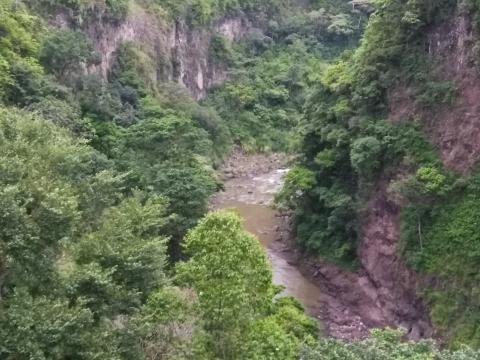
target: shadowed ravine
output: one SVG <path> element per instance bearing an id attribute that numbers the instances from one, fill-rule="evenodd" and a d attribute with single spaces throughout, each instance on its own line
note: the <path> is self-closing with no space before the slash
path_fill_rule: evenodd
<path id="1" fill-rule="evenodd" d="M 282 186 L 283 177 L 286 172 L 286 159 L 279 155 L 265 156 L 261 155 L 245 156 L 236 152 L 226 164 L 222 172 L 224 183 L 224 191 L 217 194 L 211 201 L 211 209 L 235 209 L 243 217 L 245 228 L 258 237 L 268 254 L 272 265 L 274 282 L 285 287 L 284 293 L 295 297 L 303 304 L 309 314 L 319 320 L 324 334 L 330 336 L 346 340 L 365 338 L 371 328 L 391 326 L 404 328 L 412 339 L 416 339 L 431 335 L 429 324 L 416 309 L 412 309 L 408 303 L 415 300 L 392 292 L 374 282 L 375 277 L 368 273 L 368 269 L 361 268 L 358 272 L 347 271 L 338 267 L 304 255 L 292 242 L 288 218 L 277 213 L 271 206 L 274 195 Z"/>

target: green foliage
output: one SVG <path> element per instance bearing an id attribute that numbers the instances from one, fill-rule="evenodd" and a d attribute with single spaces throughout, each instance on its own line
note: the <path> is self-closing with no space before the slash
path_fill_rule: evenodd
<path id="1" fill-rule="evenodd" d="M 479 262 L 480 246 L 476 228 L 478 211 L 478 188 L 476 176 L 468 181 L 467 185 L 451 186 L 445 176 L 430 168 L 421 168 L 417 174 L 418 181 L 412 184 L 416 187 L 416 195 L 403 213 L 403 232 L 406 256 L 410 263 L 419 270 L 435 275 L 439 282 L 425 291 L 425 296 L 431 304 L 431 316 L 436 325 L 450 337 L 451 345 L 456 346 L 462 343 L 468 343 L 476 347 L 479 343 L 479 334 L 476 327 L 480 319 L 478 315 L 478 280 L 480 275 L 475 264 Z M 424 205 L 418 207 L 417 202 Z"/>
<path id="2" fill-rule="evenodd" d="M 296 229 L 299 242 L 310 251 L 343 264 L 353 264 L 355 259 L 358 224 L 356 218 L 364 203 L 364 197 L 371 187 L 372 181 L 385 166 L 399 165 L 404 158 L 410 158 L 414 162 L 435 163 L 435 153 L 418 130 L 413 124 L 391 124 L 385 121 L 356 117 L 349 119 L 348 115 L 351 111 L 345 99 L 341 98 L 335 102 L 331 88 L 322 87 L 310 98 L 306 113 L 306 117 L 301 126 L 303 140 L 300 147 L 303 153 L 300 167 L 295 167 L 286 178 L 284 189 L 277 200 L 282 206 L 286 206 L 294 210 Z M 335 88 L 337 84 L 335 80 L 330 80 L 335 82 L 331 85 Z"/>
<path id="3" fill-rule="evenodd" d="M 457 88 L 450 82 L 438 81 L 435 75 L 435 64 L 425 55 L 424 42 L 426 28 L 440 22 L 453 11 L 456 1 L 375 1 L 376 12 L 370 19 L 360 47 L 352 54 L 345 54 L 340 61 L 327 69 L 321 77 L 321 82 L 312 93 L 305 108 L 305 115 L 300 124 L 301 135 L 299 164 L 287 178 L 284 189 L 278 200 L 284 205 L 294 210 L 296 232 L 299 242 L 309 251 L 340 263 L 354 264 L 359 225 L 358 220 L 380 171 L 388 175 L 390 169 L 399 166 L 410 174 L 391 184 L 390 190 L 399 194 L 407 202 L 402 217 L 402 233 L 404 253 L 409 263 L 418 270 L 436 277 L 424 294 L 431 307 L 432 320 L 454 347 L 465 342 L 478 347 L 478 273 L 477 269 L 479 245 L 475 235 L 477 191 L 475 177 L 469 182 L 445 171 L 437 155 L 415 124 L 389 124 L 379 119 L 387 117 L 387 91 L 399 84 L 413 90 L 416 96 L 416 106 L 426 109 L 440 105 L 454 104 Z M 347 348 L 338 348 L 340 358 L 361 358 L 357 348 L 351 352 Z M 462 4 L 464 12 L 474 17 L 478 9 L 474 2 L 468 1 Z M 328 21 L 324 14 L 318 12 L 315 16 L 325 25 Z M 395 358 L 388 351 L 384 358 Z"/>
<path id="4" fill-rule="evenodd" d="M 90 21 L 97 20 L 116 22 L 123 20 L 128 13 L 130 0 L 26 0 L 31 6 L 38 9 L 43 12 L 48 13 L 65 10 L 69 10 L 70 12 L 71 20 L 80 25 Z"/>
<path id="5" fill-rule="evenodd" d="M 0 357 L 10 359 L 159 359 L 232 359 L 241 357 L 264 359 L 295 359 L 301 346 L 317 337 L 317 326 L 292 299 L 278 299 L 266 255 L 256 240 L 242 229 L 239 219 L 230 214 L 212 214 L 187 235 L 185 249 L 189 260 L 176 267 L 181 288 L 171 287 L 167 251 L 178 257 L 181 238 L 207 211 L 208 199 L 218 187 L 213 168 L 229 152 L 234 139 L 256 144 L 250 148 L 287 148 L 286 142 L 275 144 L 297 122 L 304 100 L 303 91 L 322 65 L 313 46 L 297 42 L 273 49 L 255 64 L 255 74 L 240 73 L 225 86 L 229 107 L 240 103 L 243 108 L 239 117 L 249 123 L 240 125 L 230 116 L 230 124 L 219 115 L 232 114 L 232 108 L 216 106 L 220 103 L 199 104 L 177 85 L 160 82 L 170 65 L 146 52 L 139 43 L 121 43 L 107 80 L 84 71 L 99 59 L 83 30 L 106 21 L 117 22 L 124 19 L 132 1 L 26 1 L 29 10 L 18 2 L 0 1 L 0 41 L 0 90 L 2 104 L 16 105 L 27 109 L 1 108 L 0 113 L 0 326 Z M 212 24 L 214 18 L 249 12 L 258 20 L 278 11 L 281 1 L 202 1 L 156 2 L 174 16 L 196 25 Z M 211 57 L 218 67 L 239 67 L 260 55 L 249 41 L 237 48 L 219 35 L 211 42 Z M 52 30 L 29 12 L 36 12 L 49 20 L 52 14 L 63 14 L 72 30 Z M 337 18 L 338 32 L 348 23 Z M 141 6 L 154 5 L 152 1 L 143 1 Z M 291 70 L 290 61 L 300 64 Z"/>
<path id="6" fill-rule="evenodd" d="M 163 9 L 173 18 L 185 18 L 191 23 L 195 25 L 203 25 L 211 23 L 214 19 L 236 15 L 240 13 L 246 13 L 262 19 L 276 13 L 281 6 L 285 6 L 285 0 L 268 0 L 264 1 L 256 0 L 184 0 L 180 1 L 174 0 L 145 0 L 150 5 L 155 5 L 159 6 Z"/>
<path id="7" fill-rule="evenodd" d="M 442 174 L 436 169 L 431 167 L 421 167 L 417 172 L 416 176 L 422 185 L 426 192 L 431 192 L 438 193 L 445 183 L 446 177 Z"/>
<path id="8" fill-rule="evenodd" d="M 63 359 L 67 357 L 90 359 L 101 357 L 117 358 L 113 328 L 104 321 L 96 323 L 92 313 L 80 298 L 75 306 L 64 296 L 60 279 L 59 260 L 65 256 L 64 245 L 79 238 L 80 234 L 95 226 L 97 218 L 105 207 L 112 205 L 116 199 L 119 182 L 111 168 L 111 163 L 80 140 L 72 139 L 68 132 L 28 112 L 2 108 L 0 114 L 0 131 L 1 205 L 1 273 L 0 292 L 2 296 L 1 337 L 0 355 L 9 358 Z"/>
<path id="9" fill-rule="evenodd" d="M 243 42 L 231 48 L 229 43 L 220 38 L 215 37 L 212 43 L 212 55 L 217 58 L 219 53 L 225 62 L 235 64 L 230 80 L 215 89 L 206 102 L 214 106 L 226 122 L 235 141 L 250 151 L 278 151 L 293 150 L 298 138 L 295 131 L 301 117 L 309 87 L 318 80 L 328 61 L 341 51 L 355 43 L 362 28 L 360 16 L 357 28 L 351 24 L 357 20 L 358 15 L 351 13 L 351 9 L 345 1 L 340 8 L 334 4 L 316 4 L 304 9 L 299 9 L 294 6 L 281 6 L 280 16 L 273 17 L 265 33 L 254 31 L 247 35 Z M 342 26 L 351 27 L 349 31 Z"/>
<path id="10" fill-rule="evenodd" d="M 0 112 L 0 180 L 2 189 L 0 197 L 2 205 L 1 246 L 6 257 L 2 262 L 5 269 L 9 269 L 6 278 L 16 283 L 27 283 L 35 287 L 47 286 L 55 259 L 59 251 L 59 242 L 73 238 L 86 224 L 78 223 L 82 218 L 81 210 L 88 206 L 94 209 L 96 205 L 112 203 L 112 195 L 94 197 L 95 191 L 105 180 L 111 187 L 114 183 L 107 160 L 93 151 L 80 140 L 72 140 L 66 132 L 29 113 L 3 109 Z M 99 213 L 92 213 L 93 217 Z"/>
<path id="11" fill-rule="evenodd" d="M 432 69 L 427 62 L 422 41 L 422 29 L 438 21 L 453 4 L 449 1 L 439 2 L 421 1 L 395 1 L 377 2 L 375 15 L 370 18 L 361 46 L 353 53 L 345 53 L 340 61 L 328 68 L 321 77 L 321 81 L 312 92 L 306 104 L 304 117 L 300 123 L 300 164 L 314 174 L 317 184 L 306 191 L 293 188 L 287 181 L 287 200 L 296 194 L 297 199 L 289 205 L 295 212 L 297 235 L 300 243 L 309 250 L 341 263 L 352 263 L 355 259 L 358 224 L 357 218 L 380 171 L 402 164 L 406 167 L 421 168 L 417 177 L 409 180 L 418 184 L 417 192 L 445 192 L 442 175 L 434 170 L 439 164 L 438 157 L 415 124 L 392 124 L 384 122 L 387 90 L 397 83 L 410 86 L 417 91 L 418 103 L 426 107 L 451 101 L 454 95 L 453 85 L 435 81 Z M 416 197 L 413 182 L 409 187 L 412 197 Z"/>
<path id="12" fill-rule="evenodd" d="M 356 74 L 355 85 L 357 92 L 355 100 L 366 105 L 380 107 L 385 103 L 386 91 L 392 83 L 399 80 L 416 82 L 421 86 L 429 81 L 431 67 L 425 65 L 425 60 L 423 56 L 422 30 L 427 26 L 436 22 L 440 22 L 444 15 L 449 13 L 456 4 L 456 1 L 446 0 L 438 1 L 420 0 L 405 2 L 399 1 L 383 2 L 377 5 L 376 16 L 369 22 L 365 34 L 365 40 L 355 56 L 353 67 Z"/>
<path id="13" fill-rule="evenodd" d="M 133 43 L 128 42 L 120 45 L 117 50 L 116 61 L 110 76 L 117 81 L 124 87 L 129 87 L 133 89 L 141 96 L 145 96 L 147 93 L 147 89 L 153 89 L 155 85 L 152 80 L 156 70 L 152 59 Z M 135 105 L 136 101 L 133 98 L 130 102 Z"/>
<path id="14" fill-rule="evenodd" d="M 214 34 L 211 40 L 210 47 L 210 59 L 217 63 L 222 64 L 229 66 L 229 65 L 233 65 L 235 53 L 230 42 L 227 38 L 220 34 Z"/>
<path id="15" fill-rule="evenodd" d="M 134 320 L 140 330 L 141 338 L 141 345 L 147 359 L 156 359 L 159 353 L 165 359 L 208 359 L 213 357 L 208 351 L 206 344 L 206 338 L 201 321 L 198 316 L 198 302 L 197 295 L 190 290 L 171 287 L 167 287 L 152 293 L 145 305 L 138 316 Z"/>
<path id="16" fill-rule="evenodd" d="M 314 344 L 318 331 L 317 324 L 305 315 L 301 306 L 293 298 L 280 298 L 275 305 L 274 314 L 255 322 L 250 329 L 244 344 L 242 351 L 243 358 L 248 359 L 266 360 L 271 359 L 293 360 L 298 358 L 299 349 L 308 344 Z"/>
<path id="17" fill-rule="evenodd" d="M 474 186 L 465 186 L 465 180 L 443 170 L 438 156 L 421 132 L 419 127 L 413 124 L 389 124 L 379 119 L 387 117 L 387 92 L 399 84 L 415 91 L 417 108 L 428 109 L 435 106 L 452 104 L 456 99 L 455 84 L 437 80 L 434 63 L 426 55 L 424 46 L 426 29 L 441 21 L 453 11 L 456 1 L 375 1 L 376 12 L 370 19 L 360 47 L 352 54 L 347 53 L 337 63 L 326 70 L 307 103 L 304 118 L 301 122 L 300 164 L 306 173 L 313 174 L 316 182 L 305 190 L 300 182 L 296 186 L 287 180 L 282 201 L 294 210 L 297 235 L 300 243 L 310 251 L 341 263 L 354 261 L 359 225 L 358 220 L 380 171 L 387 175 L 397 166 L 410 174 L 392 184 L 389 189 L 399 193 L 407 203 L 402 220 L 402 234 L 407 260 L 418 270 L 436 275 L 436 281 L 425 294 L 432 307 L 432 319 L 456 345 L 463 342 L 478 345 L 478 275 L 474 269 L 479 247 L 474 234 L 476 190 Z M 476 12 L 474 2 L 464 2 L 464 11 L 472 15 Z"/>
<path id="18" fill-rule="evenodd" d="M 78 31 L 62 30 L 51 32 L 43 42 L 39 57 L 40 61 L 45 68 L 56 75 L 60 79 L 64 81 L 67 80 L 67 76 L 78 75 L 81 71 L 81 67 L 87 65 L 96 59 L 95 54 L 85 35 Z"/>
<path id="19" fill-rule="evenodd" d="M 302 91 L 306 88 L 307 76 L 317 70 L 320 62 L 312 53 L 308 52 L 301 41 L 285 48 L 271 49 L 250 63 L 244 58 L 246 70 L 235 74 L 233 79 L 214 91 L 208 100 L 225 120 L 235 140 L 248 150 L 286 150 L 292 147 L 293 141 L 288 139 L 293 136 L 289 132 L 297 124 L 303 102 Z M 246 52 L 253 45 L 246 44 Z M 292 67 L 292 63 L 298 64 Z"/>
<path id="20" fill-rule="evenodd" d="M 436 349 L 432 343 L 427 341 L 413 342 L 406 342 L 402 341 L 402 333 L 398 331 L 388 330 L 381 331 L 377 330 L 372 332 L 371 337 L 363 341 L 348 343 L 348 344 L 335 340 L 324 339 L 314 348 L 306 348 L 301 358 L 307 360 L 367 360 L 371 359 L 382 360 L 427 360 L 480 359 L 480 353 L 467 349 L 463 349 L 456 352 L 441 352 Z"/>
<path id="21" fill-rule="evenodd" d="M 38 63 L 36 56 L 39 48 L 39 33 L 43 30 L 38 19 L 30 15 L 22 5 L 15 6 L 13 0 L 2 0 L 0 3 L 0 99 L 4 100 L 5 98 L 13 100 L 10 92 L 14 92 L 19 83 L 17 77 L 20 69 L 29 77 L 35 78 L 42 74 L 42 70 Z"/>
<path id="22" fill-rule="evenodd" d="M 309 7 L 302 11 L 295 11 L 291 9 L 284 9 L 284 13 L 270 22 L 269 32 L 274 39 L 278 41 L 293 42 L 295 39 L 304 38 L 310 46 L 322 47 L 322 49 L 328 56 L 337 55 L 344 48 L 354 44 L 363 30 L 363 15 L 351 11 L 351 5 L 346 1 L 325 1 L 316 3 L 312 1 Z M 326 43 L 328 46 L 321 45 Z"/>
<path id="23" fill-rule="evenodd" d="M 361 176 L 366 178 L 377 171 L 379 166 L 379 161 L 380 155 L 382 151 L 381 142 L 374 137 L 363 137 L 365 138 L 360 138 L 354 141 L 351 147 L 350 157 L 353 169 Z"/>
<path id="24" fill-rule="evenodd" d="M 476 235 L 478 186 L 475 179 L 460 181 L 442 169 L 438 157 L 415 124 L 391 124 L 384 121 L 387 90 L 399 81 L 413 88 L 419 106 L 426 108 L 455 101 L 456 89 L 453 83 L 438 81 L 423 53 L 425 31 L 449 13 L 455 0 L 375 1 L 376 13 L 370 19 L 365 37 L 358 51 L 345 53 L 339 61 L 326 69 L 327 63 L 356 42 L 363 29 L 364 16 L 352 11 L 348 1 L 314 0 L 299 9 L 281 0 L 137 0 L 55 0 L 27 1 L 0 0 L 0 99 L 3 105 L 13 105 L 27 109 L 0 108 L 0 359 L 298 359 L 476 359 L 479 355 L 467 349 L 455 353 L 439 352 L 429 342 L 401 342 L 398 332 L 376 332 L 369 340 L 348 344 L 324 339 L 316 346 L 317 325 L 292 298 L 279 298 L 265 254 L 256 240 L 243 230 L 239 218 L 229 213 L 213 213 L 197 224 L 207 210 L 208 199 L 218 187 L 213 169 L 237 142 L 248 150 L 299 150 L 299 164 L 288 173 L 279 201 L 294 211 L 296 232 L 301 244 L 310 251 L 346 265 L 355 264 L 359 212 L 380 171 L 400 164 L 414 174 L 393 185 L 409 204 L 403 215 L 404 252 L 417 270 L 437 274 L 433 286 L 424 294 L 432 307 L 432 319 L 456 348 L 462 341 L 479 346 L 478 240 Z M 140 6 L 166 19 L 211 30 L 218 19 L 242 14 L 267 27 L 265 34 L 253 30 L 239 45 L 217 34 L 212 37 L 209 60 L 229 72 L 229 79 L 200 104 L 177 85 L 163 82 L 173 65 L 159 53 L 151 54 L 139 43 L 120 43 L 107 79 L 85 74 L 85 68 L 99 60 L 83 31 L 104 22 L 119 22 Z M 65 15 L 71 30 L 51 30 L 33 11 L 49 20 L 55 14 Z M 463 11 L 473 17 L 479 7 L 475 0 L 468 0 L 463 2 Z M 186 260 L 168 269 L 167 247 L 173 256 L 185 255 Z M 178 288 L 171 286 L 169 274 L 175 270 Z M 191 229 L 184 241 L 184 254 L 179 254 L 181 238 Z"/>
<path id="25" fill-rule="evenodd" d="M 87 136 L 87 125 L 85 121 L 81 119 L 81 115 L 79 107 L 74 102 L 73 104 L 64 100 L 59 99 L 52 96 L 43 97 L 39 102 L 32 103 L 28 108 L 29 111 L 37 114 L 44 119 L 50 121 L 60 127 L 68 129 L 76 134 L 83 134 Z"/>
<path id="26" fill-rule="evenodd" d="M 172 113 L 160 118 L 148 118 L 127 129 L 119 145 L 116 156 L 122 169 L 131 172 L 131 187 L 137 186 L 142 189 L 166 196 L 170 203 L 170 211 L 178 215 L 176 220 L 177 224 L 172 234 L 177 241 L 183 236 L 185 231 L 193 225 L 207 210 L 207 203 L 210 196 L 217 188 L 212 171 L 200 154 L 206 155 L 211 145 L 205 132 L 195 127 L 192 121 L 182 114 Z"/>
<path id="27" fill-rule="evenodd" d="M 293 197 L 298 197 L 302 195 L 302 192 L 307 191 L 313 188 L 316 184 L 315 173 L 306 168 L 299 166 L 295 166 L 286 174 L 284 182 L 284 186 L 281 193 L 277 195 L 279 199 L 284 198 L 286 202 L 294 201 Z"/>
<path id="28" fill-rule="evenodd" d="M 109 336 L 112 325 L 107 323 L 95 328 L 92 313 L 88 310 L 79 306 L 71 306 L 67 300 L 44 297 L 33 298 L 26 292 L 22 290 L 17 290 L 14 295 L 7 302 L 0 315 L 0 337 L 2 341 L 0 348 L 0 355 L 8 359 L 36 359 L 40 360 L 55 359 L 60 360 L 68 358 L 75 359 L 96 359 L 100 358 L 117 359 L 121 358 L 113 337 Z"/>
<path id="29" fill-rule="evenodd" d="M 206 322 L 206 328 L 212 337 L 212 343 L 215 353 L 229 359 L 238 356 L 239 345 L 249 325 L 261 316 L 267 313 L 272 304 L 274 293 L 271 271 L 266 256 L 257 240 L 242 229 L 239 217 L 232 213 L 211 213 L 193 230 L 187 236 L 185 242 L 185 254 L 192 257 L 186 262 L 177 265 L 177 277 L 181 283 L 194 288 L 199 295 L 199 304 Z"/>
<path id="30" fill-rule="evenodd" d="M 111 208 L 105 213 L 98 230 L 86 235 L 74 245 L 73 258 L 76 263 L 81 266 L 89 264 L 96 264 L 105 271 L 111 270 L 110 275 L 112 282 L 121 286 L 132 293 L 147 294 L 162 285 L 165 280 L 164 272 L 166 247 L 166 238 L 160 235 L 162 230 L 169 221 L 165 214 L 167 206 L 165 199 L 153 196 L 142 202 L 139 193 L 136 197 L 124 199 L 117 207 Z"/>
<path id="31" fill-rule="evenodd" d="M 257 239 L 243 230 L 240 219 L 236 214 L 228 212 L 217 212 L 208 214 L 187 236 L 184 247 L 190 260 L 177 264 L 177 281 L 196 290 L 205 330 L 208 336 L 208 346 L 216 357 L 223 359 L 295 359 L 301 345 L 316 338 L 318 330 L 315 323 L 306 316 L 297 302 L 288 298 L 282 298 L 275 302 L 276 289 L 273 285 L 271 270 L 266 256 Z"/>
<path id="32" fill-rule="evenodd" d="M 476 224 L 478 220 L 477 199 L 476 197 L 463 199 L 459 204 L 455 204 L 452 208 L 442 209 L 438 218 L 438 225 L 432 228 L 432 232 L 426 237 L 430 240 L 426 243 L 431 247 L 430 251 L 432 259 L 426 265 L 428 270 L 442 271 L 454 275 L 474 275 L 475 273 L 473 264 L 477 263 L 479 259 L 480 243 L 476 235 Z M 462 266 L 458 267 L 459 259 Z"/>
<path id="33" fill-rule="evenodd" d="M 444 104 L 451 105 L 455 103 L 457 91 L 455 84 L 452 82 L 442 82 L 428 81 L 419 87 L 418 93 L 419 93 L 418 99 L 419 103 L 425 106 L 434 106 L 440 104 Z"/>

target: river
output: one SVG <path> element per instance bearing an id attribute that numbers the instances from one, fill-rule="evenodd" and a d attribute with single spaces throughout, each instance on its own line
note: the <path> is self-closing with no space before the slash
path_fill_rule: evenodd
<path id="1" fill-rule="evenodd" d="M 391 326 L 404 328 L 410 339 L 416 340 L 431 334 L 431 327 L 424 314 L 416 309 L 422 309 L 413 292 L 396 292 L 374 280 L 380 274 L 369 271 L 368 267 L 362 266 L 356 271 L 349 271 L 319 258 L 303 253 L 296 245 L 290 233 L 288 218 L 277 213 L 271 206 L 275 194 L 281 189 L 286 172 L 287 157 L 278 154 L 262 155 L 247 155 L 235 151 L 220 173 L 224 181 L 224 191 L 219 192 L 211 200 L 211 209 L 235 209 L 244 220 L 244 227 L 257 237 L 262 244 L 271 262 L 274 283 L 284 287 L 284 294 L 293 296 L 303 304 L 307 313 L 319 321 L 323 334 L 345 340 L 351 340 L 365 338 L 371 328 Z M 373 241 L 361 243 L 360 248 L 370 245 L 366 252 L 361 253 L 360 264 L 365 263 L 386 246 L 384 237 L 380 236 L 385 229 L 389 229 L 385 221 L 376 221 L 374 229 L 377 229 Z M 392 284 L 401 284 L 400 280 L 409 275 L 407 271 L 381 271 L 387 274 Z M 391 252 L 381 259 L 395 260 L 395 252 Z M 380 211 L 380 216 L 387 217 L 388 212 Z"/>
<path id="2" fill-rule="evenodd" d="M 284 235 L 285 219 L 277 214 L 272 207 L 273 196 L 282 187 L 282 179 L 287 170 L 283 169 L 276 169 L 256 176 L 237 178 L 225 182 L 225 192 L 218 194 L 215 201 L 217 209 L 235 209 L 244 220 L 244 225 L 247 230 L 257 237 L 264 247 L 271 262 L 274 283 L 284 287 L 284 295 L 293 296 L 302 303 L 310 314 L 314 315 L 317 302 L 320 296 L 320 289 L 308 279 L 278 251 L 277 247 L 272 246 L 276 241 L 280 241 Z"/>

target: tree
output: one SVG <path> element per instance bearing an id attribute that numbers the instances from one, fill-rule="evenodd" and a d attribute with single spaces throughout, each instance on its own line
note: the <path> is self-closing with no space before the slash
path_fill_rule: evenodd
<path id="1" fill-rule="evenodd" d="M 0 357 L 8 359 L 62 360 L 67 359 L 89 360 L 100 359 L 120 359 L 118 349 L 112 329 L 112 324 L 105 322 L 98 326 L 94 326 L 94 320 L 91 312 L 80 304 L 72 307 L 67 300 L 59 297 L 52 298 L 43 296 L 35 298 L 31 297 L 25 289 L 17 289 L 15 293 L 3 306 L 0 316 Z"/>
<path id="2" fill-rule="evenodd" d="M 365 137 L 355 140 L 352 145 L 350 154 L 352 165 L 356 172 L 363 177 L 368 178 L 372 177 L 378 169 L 381 163 L 381 157 L 382 147 L 380 141 L 375 138 L 370 136 L 371 137 Z"/>
<path id="3" fill-rule="evenodd" d="M 42 31 L 39 25 L 39 19 L 27 12 L 24 6 L 13 6 L 18 2 L 11 0 L 2 0 L 0 3 L 0 32 L 1 36 L 0 57 L 0 99 L 13 93 L 19 95 L 16 91 L 18 87 L 17 80 L 15 74 L 19 69 L 30 78 L 34 79 L 42 73 L 42 69 L 39 65 L 36 57 L 39 47 L 38 37 Z M 20 103 L 26 99 L 18 99 Z"/>
<path id="4" fill-rule="evenodd" d="M 286 297 L 281 297 L 275 304 L 272 314 L 253 323 L 248 333 L 243 342 L 242 355 L 244 359 L 259 360 L 291 360 L 298 359 L 298 355 L 301 347 L 308 344 L 315 345 L 318 334 L 318 324 L 311 318 L 306 315 L 302 306 L 294 298 Z"/>
<path id="5" fill-rule="evenodd" d="M 66 101 L 55 98 L 52 96 L 45 96 L 38 102 L 31 104 L 28 108 L 28 110 L 36 113 L 43 118 L 52 122 L 60 127 L 66 128 L 70 130 L 75 134 L 81 134 L 86 132 L 86 126 L 85 121 L 82 120 L 80 114 L 80 109 L 73 104 Z"/>
<path id="6" fill-rule="evenodd" d="M 140 298 L 145 297 L 154 289 L 163 285 L 166 280 L 164 270 L 166 259 L 166 245 L 167 239 L 160 233 L 170 219 L 165 213 L 167 205 L 165 198 L 154 196 L 142 200 L 142 194 L 138 193 L 133 197 L 124 199 L 118 206 L 109 209 L 105 212 L 100 226 L 97 230 L 85 235 L 79 242 L 73 245 L 73 258 L 78 265 L 96 264 L 105 271 L 110 272 L 112 281 L 134 295 L 138 293 Z M 86 294 L 79 293 L 78 296 L 85 296 Z"/>
<path id="7" fill-rule="evenodd" d="M 184 289 L 173 287 L 166 287 L 152 292 L 147 301 L 133 321 L 139 332 L 141 347 L 147 359 L 152 360 L 180 360 L 209 360 L 214 356 L 207 351 L 205 334 L 202 328 L 202 320 L 198 310 L 198 295 L 191 289 Z"/>
<path id="8" fill-rule="evenodd" d="M 84 34 L 78 31 L 64 30 L 58 30 L 51 33 L 43 42 L 40 53 L 40 62 L 47 70 L 57 75 L 60 80 L 67 80 L 66 75 L 81 72 L 81 66 L 86 65 L 96 59 L 96 55 L 91 45 Z"/>
<path id="9" fill-rule="evenodd" d="M 238 215 L 230 212 L 216 212 L 210 214 L 194 229 L 186 237 L 184 246 L 186 255 L 191 258 L 187 261 L 177 265 L 177 280 L 182 284 L 193 287 L 199 295 L 199 304 L 205 323 L 205 327 L 211 338 L 211 343 L 216 355 L 224 359 L 234 359 L 238 358 L 243 335 L 247 332 L 249 326 L 257 319 L 266 315 L 272 306 L 275 290 L 272 284 L 272 274 L 267 258 L 258 241 L 243 229 Z"/>
<path id="10" fill-rule="evenodd" d="M 207 210 L 209 197 L 213 194 L 217 187 L 213 171 L 209 165 L 206 156 L 211 143 L 206 132 L 194 126 L 193 121 L 181 113 L 174 113 L 170 110 L 168 116 L 147 118 L 128 128 L 122 138 L 116 152 L 117 162 L 123 170 L 130 172 L 131 187 L 137 187 L 145 191 L 164 196 L 169 199 L 169 212 L 177 214 L 174 226 L 170 226 L 168 234 L 172 236 L 172 250 L 177 251 L 177 245 L 188 229 L 192 227 Z"/>
<path id="11" fill-rule="evenodd" d="M 17 286 L 21 284 L 28 288 L 39 290 L 48 288 L 55 272 L 55 262 L 62 252 L 60 243 L 71 241 L 83 230 L 87 229 L 99 214 L 101 208 L 109 204 L 115 196 L 116 187 L 115 174 L 110 170 L 108 161 L 86 145 L 83 140 L 73 139 L 67 131 L 28 112 L 0 108 L 0 252 L 3 256 L 0 267 L 4 269 L 3 277 L 7 283 L 0 286 Z M 105 192 L 99 191 L 104 186 L 110 189 Z"/>
<path id="12" fill-rule="evenodd" d="M 381 360 L 464 360 L 462 359 L 476 360 L 480 359 L 480 353 L 467 348 L 459 350 L 455 352 L 448 351 L 440 352 L 431 341 L 423 341 L 415 342 L 402 340 L 403 332 L 395 330 L 373 330 L 371 336 L 366 340 L 347 343 L 331 339 L 322 339 L 319 344 L 312 348 L 306 348 L 301 355 L 301 358 L 305 360 L 371 360 L 369 359 Z"/>

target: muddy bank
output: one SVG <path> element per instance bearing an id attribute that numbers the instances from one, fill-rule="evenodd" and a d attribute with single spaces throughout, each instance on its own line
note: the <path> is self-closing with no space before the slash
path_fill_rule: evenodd
<path id="1" fill-rule="evenodd" d="M 365 338 L 371 328 L 391 326 L 404 328 L 410 339 L 418 339 L 432 336 L 432 329 L 422 303 L 415 294 L 415 275 L 408 270 L 396 253 L 396 246 L 399 208 L 389 200 L 383 187 L 379 186 L 369 205 L 369 210 L 365 217 L 362 240 L 359 247 L 360 271 L 353 273 L 305 254 L 296 247 L 289 230 L 291 228 L 288 214 L 278 214 L 270 207 L 275 193 L 281 188 L 283 176 L 286 172 L 288 157 L 279 154 L 248 156 L 236 151 L 226 164 L 221 174 L 224 180 L 225 191 L 219 193 L 212 199 L 211 207 L 215 209 L 235 208 L 245 220 L 245 228 L 256 235 L 265 247 L 271 261 L 275 283 L 285 286 L 285 293 L 294 296 L 303 304 L 310 315 L 320 320 L 325 335 L 347 340 Z"/>

